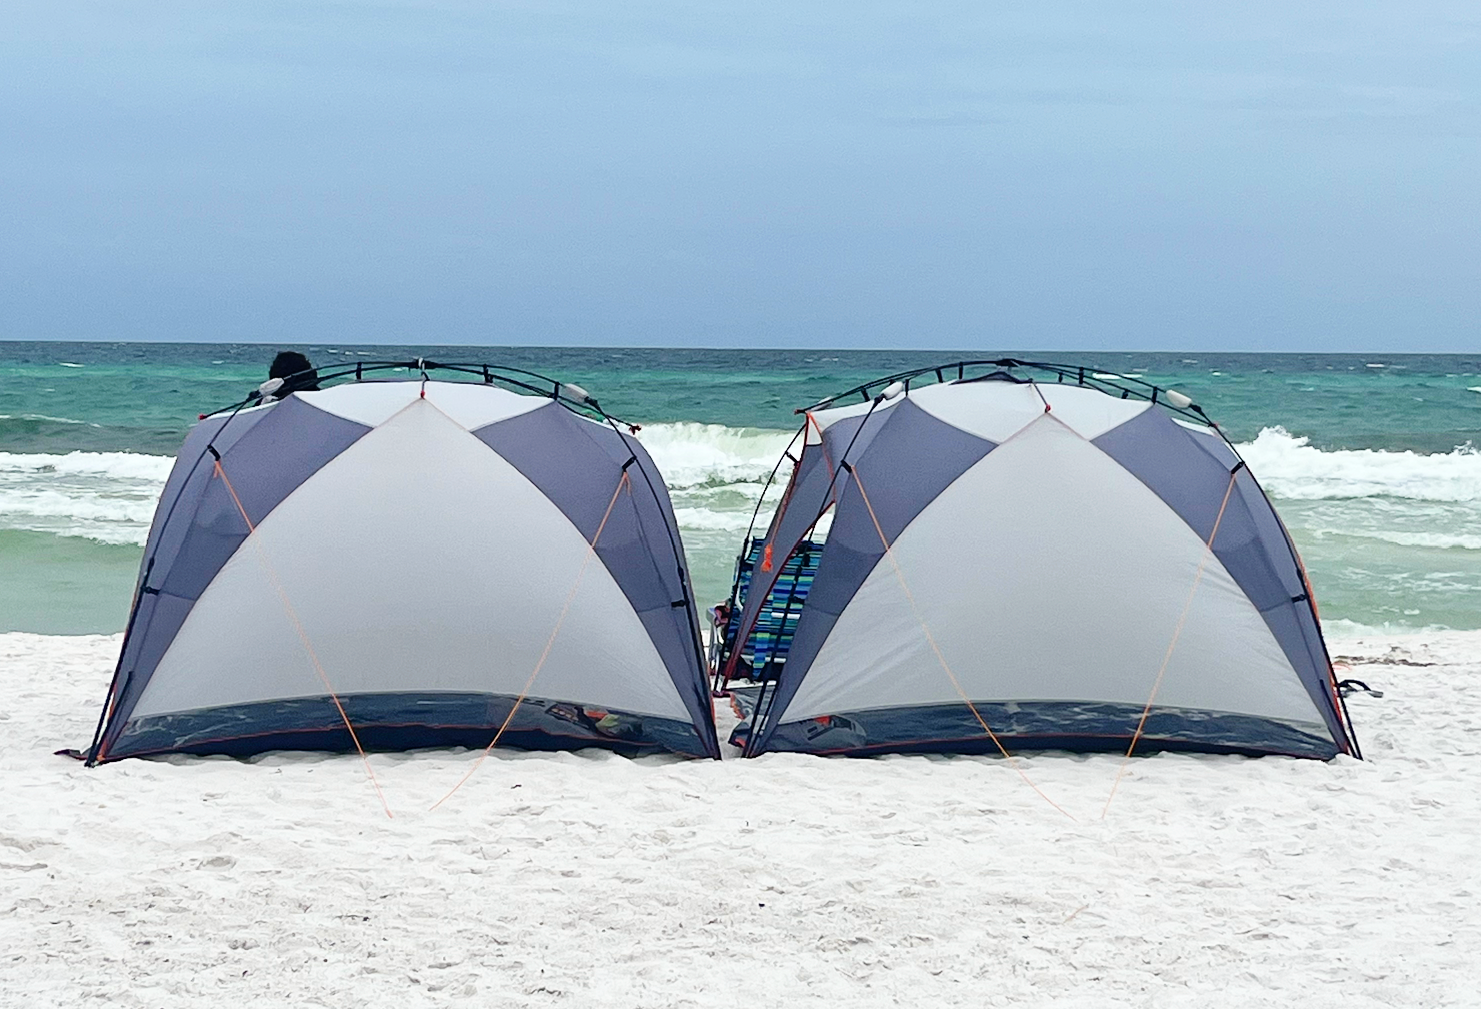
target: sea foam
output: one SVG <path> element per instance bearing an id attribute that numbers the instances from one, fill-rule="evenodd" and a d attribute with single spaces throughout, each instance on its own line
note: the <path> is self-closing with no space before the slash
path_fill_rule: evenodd
<path id="1" fill-rule="evenodd" d="M 753 428 L 738 428 L 715 424 L 682 422 L 643 425 L 638 438 L 652 457 L 671 489 L 699 488 L 764 482 L 776 466 L 795 433 Z M 779 478 L 784 480 L 788 474 L 784 469 Z"/>
<path id="2" fill-rule="evenodd" d="M 764 487 L 779 459 L 783 462 L 757 518 L 763 528 L 791 473 L 784 456 L 794 432 L 687 422 L 646 424 L 638 435 L 667 480 L 681 529 L 691 535 L 690 552 L 721 551 L 713 563 L 727 569 L 739 538 L 749 526 Z M 144 543 L 156 500 L 174 460 L 167 456 L 137 453 L 76 451 L 64 454 L 0 453 L 0 527 L 85 537 L 105 543 Z M 1438 454 L 1368 450 L 1322 450 L 1280 427 L 1269 427 L 1239 449 L 1277 503 L 1385 499 L 1409 511 L 1423 503 L 1453 503 L 1469 513 L 1469 504 L 1481 501 L 1481 454 L 1468 445 Z M 1399 515 L 1333 515 L 1305 515 L 1306 534 L 1319 538 L 1342 531 L 1403 547 L 1481 550 L 1481 536 L 1450 521 L 1428 529 Z M 708 558 L 693 557 L 702 567 Z"/>
<path id="3" fill-rule="evenodd" d="M 144 544 L 159 493 L 174 461 L 170 457 L 124 452 L 99 453 L 76 451 L 66 454 L 0 453 L 0 529 L 13 529 L 92 539 L 105 544 Z"/>
<path id="4" fill-rule="evenodd" d="M 0 452 L 0 474 L 29 474 L 55 476 L 83 475 L 132 480 L 152 480 L 162 485 L 169 473 L 174 461 L 173 457 L 124 452 L 94 452 L 74 451 L 66 454 L 51 454 L 37 453 L 21 454 Z"/>
<path id="5" fill-rule="evenodd" d="M 1310 445 L 1307 437 L 1293 435 L 1281 427 L 1264 428 L 1254 440 L 1237 447 L 1268 492 L 1277 499 L 1312 500 L 1381 497 L 1436 502 L 1481 502 L 1481 455 L 1470 445 L 1459 446 L 1447 453 L 1423 454 L 1410 451 L 1354 450 L 1321 450 Z"/>

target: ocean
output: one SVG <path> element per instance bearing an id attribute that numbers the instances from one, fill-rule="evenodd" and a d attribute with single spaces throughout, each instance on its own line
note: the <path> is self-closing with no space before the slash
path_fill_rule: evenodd
<path id="1" fill-rule="evenodd" d="M 1481 355 L 1354 355 L 952 351 L 935 352 L 338 346 L 297 346 L 322 368 L 334 363 L 418 358 L 522 367 L 585 386 L 614 416 L 643 425 L 640 437 L 666 475 L 702 605 L 728 594 L 734 560 L 767 476 L 796 428 L 794 409 L 886 373 L 969 358 L 1013 356 L 1078 364 L 1134 376 L 1189 394 L 1228 433 L 1272 497 L 1306 562 L 1325 625 L 1336 631 L 1481 630 L 1481 359 Z M 54 634 L 111 633 L 122 629 L 154 504 L 181 440 L 198 415 L 236 402 L 262 380 L 277 345 L 0 342 L 0 629 Z"/>

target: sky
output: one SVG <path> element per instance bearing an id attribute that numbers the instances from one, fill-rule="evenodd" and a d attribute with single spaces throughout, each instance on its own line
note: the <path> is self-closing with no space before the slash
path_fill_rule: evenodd
<path id="1" fill-rule="evenodd" d="M 0 339 L 41 339 L 625 345 L 1475 352 L 1481 327 L 1481 9 L 1475 2 L 1180 2 L 745 2 L 354 0 L 8 1 L 0 33 Z"/>

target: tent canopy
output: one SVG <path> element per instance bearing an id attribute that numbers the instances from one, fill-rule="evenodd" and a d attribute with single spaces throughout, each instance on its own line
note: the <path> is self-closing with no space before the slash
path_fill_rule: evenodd
<path id="1" fill-rule="evenodd" d="M 511 382 L 483 368 L 484 381 L 359 381 L 263 401 L 205 419 L 188 435 L 158 506 L 115 679 L 89 759 L 95 762 L 160 752 L 248 754 L 268 749 L 388 749 L 502 743 L 537 748 L 596 746 L 718 757 L 694 602 L 677 529 L 660 474 L 636 438 L 605 416 L 584 391 L 518 372 Z"/>
<path id="2" fill-rule="evenodd" d="M 1092 369 L 1005 360 L 955 364 L 861 386 L 857 402 L 829 401 L 804 411 L 802 452 L 764 540 L 771 571 L 753 573 L 736 637 L 743 642 L 767 606 L 767 590 L 794 549 L 831 516 L 815 580 L 796 617 L 796 629 L 746 745 L 750 755 L 773 750 L 838 753 L 921 751 L 999 752 L 1003 748 L 1181 749 L 1320 757 L 1355 751 L 1300 560 L 1266 496 L 1231 445 L 1186 397 Z"/>

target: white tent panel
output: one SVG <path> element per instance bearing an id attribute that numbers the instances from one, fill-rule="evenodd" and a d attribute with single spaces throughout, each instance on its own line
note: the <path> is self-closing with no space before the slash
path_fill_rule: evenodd
<path id="1" fill-rule="evenodd" d="M 1046 401 L 1057 419 L 1087 440 L 1095 438 L 1150 408 L 1149 401 L 1134 399 L 1121 400 L 1085 387 L 1054 384 L 1024 384 L 990 381 L 930 385 L 908 393 L 913 402 L 937 418 L 962 430 L 995 443 L 1002 443 L 1043 414 Z"/>
<path id="2" fill-rule="evenodd" d="M 1041 408 L 1041 416 L 1019 435 L 993 451 L 940 495 L 898 537 L 893 553 L 923 620 L 969 698 L 982 701 L 1025 700 L 1100 701 L 1144 706 L 1203 561 L 1206 565 L 1160 689 L 1157 704 L 1287 719 L 1321 725 L 1323 720 L 1259 613 L 1198 536 L 1138 479 Z M 959 701 L 887 556 L 880 561 L 840 617 L 782 718 L 789 722 L 828 713 Z"/>
<path id="3" fill-rule="evenodd" d="M 469 382 L 429 382 L 425 383 L 426 400 L 434 404 L 460 426 L 470 431 L 525 413 L 550 403 L 551 399 L 541 396 L 518 394 L 496 386 Z M 307 403 L 327 412 L 375 428 L 421 397 L 422 383 L 402 381 L 350 383 L 318 391 L 296 393 Z"/>
<path id="4" fill-rule="evenodd" d="M 520 694 L 537 664 L 569 596 L 569 610 L 529 694 L 690 721 L 672 680 L 635 611 L 578 529 L 524 476 L 428 402 L 412 401 L 385 425 L 369 433 L 293 492 L 265 519 L 205 590 L 157 668 L 134 713 L 136 717 L 215 706 L 324 694 L 325 689 L 308 653 L 311 647 L 336 693 L 462 691 Z"/>

